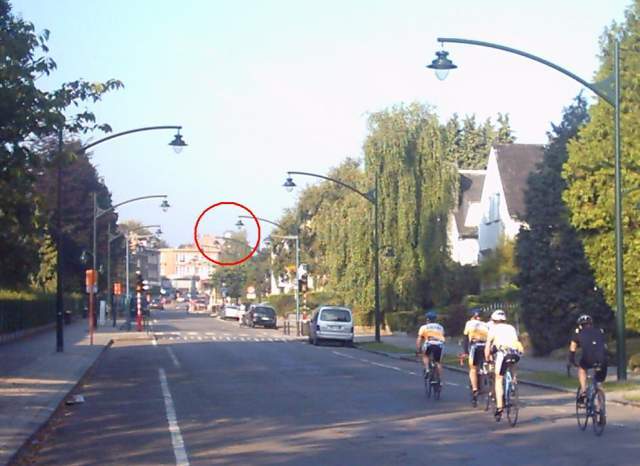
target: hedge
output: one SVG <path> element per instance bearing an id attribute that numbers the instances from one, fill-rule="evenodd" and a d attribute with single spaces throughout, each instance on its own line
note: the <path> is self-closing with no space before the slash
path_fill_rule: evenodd
<path id="1" fill-rule="evenodd" d="M 38 293 L 6 290 L 0 290 L 0 334 L 12 333 L 44 325 L 55 322 L 56 318 L 56 296 L 49 294 L 42 294 Z M 69 310 L 78 315 L 82 314 L 84 304 L 84 300 L 81 295 L 73 294 L 75 295 L 65 296 L 64 300 L 65 310 Z"/>

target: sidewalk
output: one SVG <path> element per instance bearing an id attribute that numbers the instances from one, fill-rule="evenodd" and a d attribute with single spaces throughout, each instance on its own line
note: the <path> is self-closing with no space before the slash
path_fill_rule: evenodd
<path id="1" fill-rule="evenodd" d="M 104 350 L 116 339 L 124 337 L 129 338 L 149 338 L 146 333 L 128 332 L 119 331 L 110 326 L 99 327 L 94 336 L 94 346 L 89 345 L 88 322 L 85 318 L 64 327 L 64 352 L 56 353 L 56 335 L 55 328 L 41 333 L 0 345 L 0 438 L 0 465 L 7 464 L 24 443 L 44 425 L 69 393 L 78 383 Z"/>
<path id="2" fill-rule="evenodd" d="M 525 354 L 518 363 L 519 377 L 520 382 L 543 388 L 575 393 L 576 388 L 567 388 L 577 386 L 576 369 L 571 369 L 571 377 L 567 377 L 567 361 L 546 357 L 534 357 Z M 393 358 L 415 361 L 415 349 L 416 337 L 402 332 L 396 332 L 391 335 L 381 337 L 382 345 L 390 345 L 399 351 L 372 350 Z M 640 407 L 640 377 L 629 373 L 629 382 L 616 391 L 614 387 L 606 386 L 607 400 L 622 404 Z M 445 357 L 451 358 L 463 352 L 462 342 L 456 339 L 450 340 L 445 344 Z M 373 334 L 356 336 L 356 343 L 374 342 Z M 466 367 L 459 366 L 456 361 L 455 366 L 450 363 L 444 365 L 447 369 L 467 373 Z M 616 367 L 609 367 L 607 382 L 616 382 Z M 632 386 L 637 383 L 637 387 Z"/>

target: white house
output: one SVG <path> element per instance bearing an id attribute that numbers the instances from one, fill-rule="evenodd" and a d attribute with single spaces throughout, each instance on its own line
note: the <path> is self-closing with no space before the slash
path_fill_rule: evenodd
<path id="1" fill-rule="evenodd" d="M 451 256 L 454 261 L 464 265 L 477 265 L 479 256 L 478 227 L 482 216 L 481 203 L 482 190 L 486 174 L 486 170 L 459 170 L 460 176 L 460 189 L 458 205 L 454 211 L 449 214 L 448 227 L 448 234 Z"/>
<path id="2" fill-rule="evenodd" d="M 543 160 L 544 146 L 535 144 L 505 144 L 494 146 L 489 155 L 486 170 L 460 170 L 460 200 L 456 210 L 449 217 L 449 239 L 452 259 L 462 264 L 475 265 L 500 244 L 501 238 L 514 239 L 524 222 L 525 205 L 524 196 L 527 186 L 527 178 Z"/>

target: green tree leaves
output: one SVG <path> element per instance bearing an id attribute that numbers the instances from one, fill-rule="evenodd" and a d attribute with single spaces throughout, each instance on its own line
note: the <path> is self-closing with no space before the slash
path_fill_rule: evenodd
<path id="1" fill-rule="evenodd" d="M 615 306 L 614 171 L 614 146 L 613 107 L 602 100 L 590 108 L 590 122 L 579 131 L 578 137 L 569 143 L 569 156 L 562 173 L 569 187 L 562 196 L 570 211 L 570 220 L 582 237 L 586 255 L 594 272 L 597 284 L 603 291 L 608 305 Z M 613 44 L 610 39 L 613 35 L 619 35 L 621 42 L 620 48 L 622 93 L 621 98 L 621 136 L 623 189 L 627 191 L 624 196 L 623 209 L 625 296 L 628 312 L 627 327 L 640 331 L 640 273 L 635 265 L 640 257 L 640 234 L 638 227 L 640 221 L 637 205 L 640 201 L 640 190 L 634 190 L 640 183 L 640 1 L 635 0 L 626 12 L 624 24 L 612 26 L 603 36 L 601 42 L 601 65 L 595 80 L 602 80 L 612 73 Z"/>

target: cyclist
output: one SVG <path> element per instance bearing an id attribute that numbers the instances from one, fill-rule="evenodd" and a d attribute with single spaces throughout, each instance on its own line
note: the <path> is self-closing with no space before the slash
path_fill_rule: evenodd
<path id="1" fill-rule="evenodd" d="M 474 406 L 477 404 L 478 386 L 478 378 L 477 374 L 478 370 L 484 364 L 484 351 L 488 333 L 488 325 L 481 320 L 482 309 L 478 308 L 471 309 L 472 315 L 471 319 L 466 322 L 463 334 L 464 350 L 463 356 L 468 356 L 469 370 L 469 375 L 472 391 L 472 399 Z"/>
<path id="2" fill-rule="evenodd" d="M 444 327 L 440 324 L 436 322 L 437 314 L 435 311 L 431 310 L 425 313 L 426 323 L 420 327 L 416 343 L 416 351 L 422 354 L 424 369 L 424 376 L 428 378 L 429 366 L 429 359 L 433 358 L 439 379 L 442 381 L 441 361 L 444 343 L 445 342 Z"/>
<path id="3" fill-rule="evenodd" d="M 484 351 L 485 360 L 489 361 L 494 360 L 495 368 L 495 384 L 494 388 L 496 397 L 496 409 L 494 414 L 496 421 L 500 420 L 503 413 L 504 405 L 504 399 L 503 378 L 506 367 L 504 363 L 505 357 L 517 362 L 523 350 L 522 344 L 519 341 L 516 329 L 511 325 L 506 323 L 506 315 L 503 310 L 497 309 L 492 313 L 491 318 L 493 325 L 490 326 Z"/>
<path id="4" fill-rule="evenodd" d="M 603 329 L 593 327 L 593 321 L 591 316 L 584 314 L 577 319 L 577 327 L 570 343 L 569 350 L 569 362 L 578 368 L 578 378 L 580 386 L 580 392 L 579 401 L 584 402 L 586 391 L 588 369 L 595 368 L 595 379 L 598 384 L 605 380 L 607 372 L 606 344 Z M 575 361 L 575 355 L 578 348 L 582 349 L 581 359 L 578 365 Z"/>

